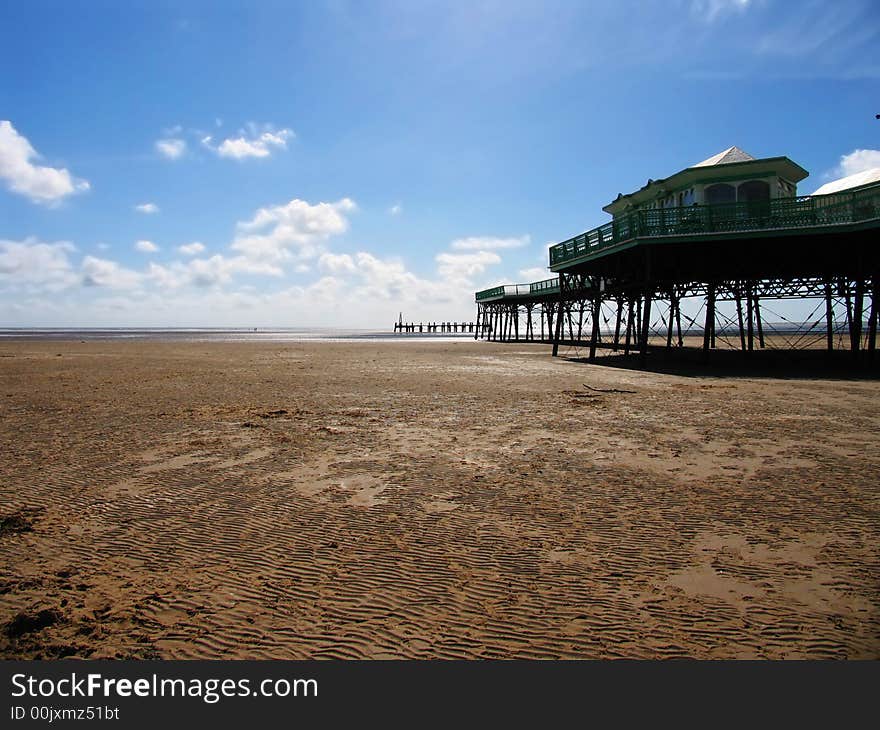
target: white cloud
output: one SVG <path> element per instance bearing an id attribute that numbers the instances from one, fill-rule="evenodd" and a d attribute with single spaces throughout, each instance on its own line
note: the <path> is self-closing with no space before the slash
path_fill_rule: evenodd
<path id="1" fill-rule="evenodd" d="M 529 235 L 518 237 L 512 237 L 506 238 L 479 236 L 462 238 L 454 240 L 451 244 L 452 250 L 467 250 L 482 251 L 517 248 L 525 246 L 529 244 L 531 239 Z"/>
<path id="2" fill-rule="evenodd" d="M 83 260 L 81 266 L 83 285 L 91 287 L 104 287 L 114 289 L 124 289 L 129 290 L 136 289 L 141 282 L 142 275 L 134 271 L 125 268 L 113 261 L 90 256 L 86 256 Z"/>
<path id="3" fill-rule="evenodd" d="M 838 166 L 830 175 L 835 178 L 844 177 L 871 169 L 880 167 L 880 150 L 868 149 L 856 149 L 849 153 L 841 156 Z"/>
<path id="4" fill-rule="evenodd" d="M 397 259 L 380 259 L 367 252 L 357 252 L 356 257 L 356 273 L 362 280 L 362 284 L 354 293 L 355 301 L 380 300 L 400 300 L 405 298 L 430 295 L 431 286 L 407 270 L 403 262 Z"/>
<path id="5" fill-rule="evenodd" d="M 185 286 L 192 280 L 188 272 L 182 264 L 176 263 L 170 267 L 161 265 L 154 262 L 150 262 L 147 269 L 146 277 L 162 289 L 173 289 Z"/>
<path id="6" fill-rule="evenodd" d="M 0 289 L 38 288 L 53 292 L 72 285 L 78 280 L 68 255 L 76 250 L 72 243 L 64 241 L 51 243 L 44 243 L 32 237 L 22 241 L 0 240 Z"/>
<path id="7" fill-rule="evenodd" d="M 159 212 L 159 208 L 155 203 L 150 202 L 135 205 L 135 210 L 142 213 L 147 214 L 154 214 Z"/>
<path id="8" fill-rule="evenodd" d="M 210 287 L 231 283 L 236 274 L 249 274 L 266 275 L 279 277 L 283 275 L 282 269 L 272 264 L 255 261 L 244 256 L 227 257 L 220 254 L 216 254 L 208 258 L 198 258 L 185 262 L 174 262 L 170 266 L 150 265 L 148 272 L 149 277 L 161 286 L 174 288 L 189 285 L 204 287 Z"/>
<path id="9" fill-rule="evenodd" d="M 477 252 L 456 254 L 445 252 L 439 254 L 434 258 L 438 265 L 438 271 L 442 277 L 454 280 L 469 279 L 483 272 L 487 266 L 500 263 L 501 259 L 499 255 L 490 251 L 475 251 Z"/>
<path id="10" fill-rule="evenodd" d="M 213 141 L 213 137 L 209 135 L 202 138 L 202 144 L 220 156 L 240 160 L 251 158 L 262 158 L 269 157 L 275 150 L 287 149 L 287 141 L 295 136 L 293 131 L 287 128 L 275 131 L 270 125 L 262 125 L 262 128 L 251 124 L 247 130 L 239 130 L 239 136 L 227 138 L 215 146 Z"/>
<path id="11" fill-rule="evenodd" d="M 321 243 L 331 236 L 342 234 L 349 228 L 346 214 L 356 210 L 356 204 L 347 197 L 333 203 L 320 202 L 314 205 L 299 199 L 293 199 L 287 204 L 259 209 L 251 220 L 238 223 L 238 232 L 230 248 L 254 260 L 265 261 L 275 264 L 293 260 L 301 261 L 314 258 L 322 253 Z"/>
<path id="12" fill-rule="evenodd" d="M 533 268 L 522 269 L 518 272 L 520 277 L 521 283 L 530 283 L 551 278 L 553 275 L 547 268 L 539 267 L 531 267 Z"/>
<path id="13" fill-rule="evenodd" d="M 155 141 L 155 147 L 160 154 L 168 159 L 175 160 L 181 157 L 186 151 L 186 144 L 185 140 L 177 138 L 168 138 Z"/>
<path id="14" fill-rule="evenodd" d="M 389 214 L 393 216 L 397 216 L 401 214 L 403 209 L 401 203 L 396 203 L 389 208 Z"/>
<path id="15" fill-rule="evenodd" d="M 190 257 L 163 263 L 150 262 L 134 271 L 111 259 L 90 255 L 72 264 L 73 246 L 68 243 L 44 244 L 38 241 L 4 242 L 0 249 L 0 320 L 14 324 L 147 326 L 166 324 L 248 326 L 385 326 L 395 319 L 401 310 L 409 321 L 464 320 L 473 318 L 473 292 L 495 283 L 485 276 L 488 269 L 501 263 L 499 252 L 488 250 L 443 250 L 435 256 L 435 272 L 423 275 L 410 270 L 402 259 L 381 257 L 367 251 L 335 253 L 322 249 L 325 239 L 348 229 L 347 213 L 355 208 L 353 201 L 343 199 L 335 203 L 309 204 L 301 200 L 258 210 L 251 220 L 240 223 L 234 244 L 260 236 L 266 248 L 244 246 L 244 251 L 200 257 L 195 242 L 177 247 L 177 251 Z M 284 275 L 311 271 L 319 272 L 310 284 L 285 286 Z M 315 249 L 311 267 L 301 257 L 304 248 Z M 273 287 L 270 280 L 248 281 L 249 276 L 274 277 L 278 284 Z"/>
<path id="16" fill-rule="evenodd" d="M 205 246 L 200 242 L 195 241 L 191 243 L 178 246 L 178 251 L 187 256 L 193 256 L 205 252 Z"/>
<path id="17" fill-rule="evenodd" d="M 72 194 L 86 191 L 91 187 L 87 181 L 74 178 L 67 169 L 36 165 L 31 161 L 40 157 L 28 140 L 17 132 L 10 121 L 2 120 L 0 124 L 0 179 L 4 179 L 9 190 L 22 195 L 37 203 L 53 204 Z"/>
<path id="18" fill-rule="evenodd" d="M 159 251 L 159 247 L 154 243 L 148 240 L 138 240 L 135 244 L 135 249 L 140 252 L 145 253 L 154 253 Z"/>
<path id="19" fill-rule="evenodd" d="M 329 253 L 324 253 L 319 259 L 318 264 L 321 269 L 332 274 L 351 273 L 355 272 L 355 265 L 351 256 L 347 254 L 343 254 L 337 255 Z"/>

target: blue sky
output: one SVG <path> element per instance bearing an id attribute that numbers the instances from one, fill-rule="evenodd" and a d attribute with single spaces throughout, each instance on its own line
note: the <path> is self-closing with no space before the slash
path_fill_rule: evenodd
<path id="1" fill-rule="evenodd" d="M 831 178 L 880 164 L 880 5 L 869 0 L 794 3 L 769 0 L 689 0 L 658 2 L 247 2 L 106 2 L 6 2 L 0 15 L 0 326 L 388 326 L 401 310 L 408 319 L 460 319 L 473 317 L 473 291 L 496 283 L 533 280 L 546 276 L 547 245 L 607 221 L 601 207 L 615 197 L 735 145 L 757 156 L 787 155 L 811 172 L 798 191 L 807 194 Z"/>

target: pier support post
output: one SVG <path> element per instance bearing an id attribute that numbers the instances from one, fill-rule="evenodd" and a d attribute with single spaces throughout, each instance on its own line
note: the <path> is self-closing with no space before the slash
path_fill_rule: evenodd
<path id="1" fill-rule="evenodd" d="M 876 341 L 878 322 L 878 317 L 880 317 L 880 310 L 878 310 L 878 298 L 880 298 L 880 278 L 876 273 L 872 276 L 871 305 L 869 324 L 868 347 L 868 355 L 870 363 L 874 361 L 876 346 Z"/>
<path id="2" fill-rule="evenodd" d="M 628 355 L 630 350 L 631 337 L 633 328 L 634 316 L 634 300 L 629 297 L 627 304 L 627 323 L 625 335 L 624 355 Z"/>
<path id="3" fill-rule="evenodd" d="M 850 283 L 848 278 L 843 280 L 842 286 L 844 287 L 845 295 L 844 293 L 846 312 L 846 325 L 849 331 L 850 345 L 850 349 L 854 350 L 853 331 L 853 324 L 852 301 L 850 290 Z"/>
<path id="4" fill-rule="evenodd" d="M 592 329 L 590 342 L 589 361 L 592 362 L 595 360 L 596 352 L 596 347 L 599 335 L 599 331 L 600 325 L 599 320 L 600 316 L 601 300 L 600 295 L 597 293 L 592 303 Z"/>
<path id="5" fill-rule="evenodd" d="M 738 325 L 742 351 L 746 351 L 746 341 L 745 337 L 743 313 L 741 291 L 738 283 L 735 289 L 736 306 L 738 321 Z"/>
<path id="6" fill-rule="evenodd" d="M 577 340 L 580 343 L 582 340 L 584 311 L 585 307 L 585 300 L 581 299 L 579 302 L 578 329 Z"/>
<path id="7" fill-rule="evenodd" d="M 857 356 L 861 348 L 862 332 L 862 323 L 864 304 L 864 295 L 865 283 L 864 279 L 860 277 L 856 282 L 855 291 L 854 308 L 852 320 L 853 344 L 853 353 Z"/>
<path id="8" fill-rule="evenodd" d="M 677 296 L 676 300 L 676 304 L 675 313 L 676 321 L 677 337 L 678 347 L 683 347 L 683 338 L 681 325 L 681 321 L 680 296 Z"/>
<path id="9" fill-rule="evenodd" d="M 715 309 L 715 288 L 714 284 L 710 284 L 707 291 L 706 310 L 706 316 L 705 320 L 703 344 L 704 357 L 707 357 L 714 337 L 713 333 L 714 329 Z"/>
<path id="10" fill-rule="evenodd" d="M 636 317 L 633 335 L 634 339 L 638 339 L 642 330 L 642 297 L 640 293 L 636 298 Z"/>
<path id="11" fill-rule="evenodd" d="M 639 359 L 640 366 L 644 368 L 647 362 L 648 346 L 648 341 L 650 334 L 652 300 L 654 293 L 654 287 L 651 277 L 651 248 L 645 250 L 644 273 L 644 279 L 645 283 L 644 296 L 644 308 L 641 313 L 643 318 L 641 333 L 641 347 Z"/>
<path id="12" fill-rule="evenodd" d="M 558 356 L 559 343 L 561 338 L 563 321 L 563 307 L 565 292 L 566 278 L 564 274 L 559 273 L 559 288 L 560 292 L 558 304 L 558 310 L 556 313 L 556 323 L 552 354 L 553 358 Z"/>
<path id="13" fill-rule="evenodd" d="M 761 349 L 765 349 L 765 344 L 762 319 L 761 317 L 760 302 L 759 294 L 754 294 L 754 309 L 758 338 L 759 346 Z"/>
<path id="14" fill-rule="evenodd" d="M 641 342 L 641 347 L 639 360 L 642 367 L 646 366 L 648 350 L 648 340 L 650 333 L 650 324 L 651 308 L 653 292 L 649 289 L 645 291 L 644 302 Z"/>
<path id="15" fill-rule="evenodd" d="M 613 351 L 617 351 L 619 346 L 622 311 L 622 301 L 621 297 L 617 297 L 616 302 L 617 306 L 616 311 L 615 329 L 613 343 Z"/>
<path id="16" fill-rule="evenodd" d="M 748 351 L 753 351 L 754 347 L 753 343 L 754 341 L 753 312 L 754 307 L 753 304 L 752 285 L 748 284 L 746 289 L 747 319 L 747 347 Z"/>
<path id="17" fill-rule="evenodd" d="M 825 286 L 826 318 L 826 343 L 828 353 L 833 352 L 834 346 L 833 316 L 832 293 L 832 288 L 830 279 L 826 279 Z"/>

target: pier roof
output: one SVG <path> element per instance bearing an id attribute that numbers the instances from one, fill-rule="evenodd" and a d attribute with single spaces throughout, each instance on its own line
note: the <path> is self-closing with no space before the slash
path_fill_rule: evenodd
<path id="1" fill-rule="evenodd" d="M 830 194 L 846 190 L 852 190 L 876 183 L 880 182 L 880 167 L 876 167 L 835 180 L 825 184 L 816 190 L 812 195 L 819 195 Z"/>
<path id="2" fill-rule="evenodd" d="M 702 161 L 691 167 L 707 167 L 716 165 L 752 161 L 756 159 L 753 156 L 735 146 L 732 146 Z"/>
<path id="3" fill-rule="evenodd" d="M 651 201 L 666 194 L 701 183 L 716 182 L 720 178 L 779 176 L 795 184 L 806 178 L 809 174 L 805 169 L 785 156 L 762 158 L 755 158 L 737 147 L 732 146 L 704 160 L 663 179 L 649 179 L 643 187 L 629 194 L 619 194 L 614 200 L 602 209 L 611 214 L 618 214 L 630 207 Z"/>

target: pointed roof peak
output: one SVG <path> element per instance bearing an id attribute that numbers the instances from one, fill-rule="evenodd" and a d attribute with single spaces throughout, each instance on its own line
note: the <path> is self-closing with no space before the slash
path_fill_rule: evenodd
<path id="1" fill-rule="evenodd" d="M 754 157 L 736 146 L 732 146 L 713 156 L 692 166 L 695 167 L 705 167 L 718 165 L 751 161 L 755 159 Z"/>

